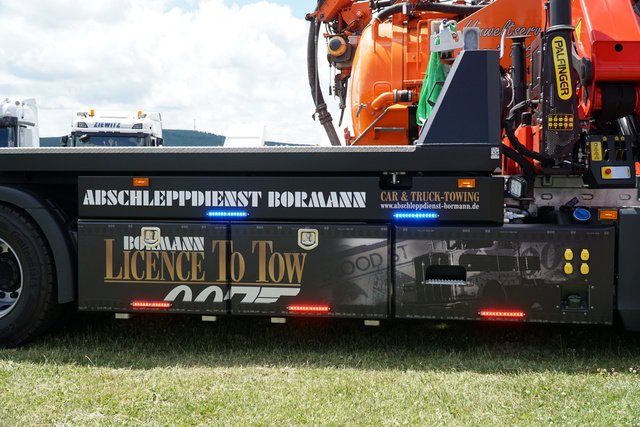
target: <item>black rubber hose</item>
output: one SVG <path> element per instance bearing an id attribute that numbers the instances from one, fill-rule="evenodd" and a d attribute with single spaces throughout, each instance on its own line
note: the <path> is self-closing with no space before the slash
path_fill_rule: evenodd
<path id="1" fill-rule="evenodd" d="M 307 64 L 308 78 L 314 103 L 317 107 L 318 90 L 319 84 L 318 85 L 317 66 L 317 59 L 316 38 L 319 31 L 319 24 L 316 19 L 312 19 L 310 23 L 310 28 L 308 36 L 307 51 Z"/>
<path id="2" fill-rule="evenodd" d="M 316 107 L 318 104 L 318 97 L 322 98 L 322 103 L 324 103 L 323 97 L 319 90 L 319 84 L 317 72 L 317 38 L 319 34 L 320 24 L 316 18 L 308 14 L 306 19 L 310 21 L 307 48 L 307 64 L 308 78 L 312 94 L 312 98 Z M 318 0 L 316 7 L 313 12 L 316 12 L 324 4 L 325 0 Z"/>
<path id="3" fill-rule="evenodd" d="M 533 190 L 535 183 L 535 177 L 536 175 L 535 170 L 531 164 L 527 161 L 525 157 L 510 147 L 503 144 L 502 147 L 502 151 L 503 155 L 517 163 L 523 171 L 524 177 L 527 184 L 527 192 L 526 194 L 528 198 L 532 198 L 533 194 Z"/>
<path id="4" fill-rule="evenodd" d="M 443 13 L 456 14 L 466 16 L 470 15 L 484 8 L 487 5 L 467 5 L 449 4 L 426 2 L 428 3 L 418 3 L 416 6 L 416 10 L 421 11 L 431 11 Z"/>
<path id="5" fill-rule="evenodd" d="M 540 153 L 530 150 L 523 145 L 517 138 L 513 129 L 513 125 L 511 121 L 507 120 L 504 127 L 506 135 L 515 150 L 522 155 L 529 158 L 540 161 L 544 165 L 546 165 L 555 163 L 555 158 L 546 154 Z"/>
<path id="6" fill-rule="evenodd" d="M 436 3 L 429 2 L 427 3 L 419 3 L 415 5 L 415 11 L 429 11 L 467 16 L 470 15 L 486 7 L 482 5 L 460 5 Z M 372 18 L 380 22 L 381 22 L 393 15 L 397 13 L 402 13 L 406 4 L 405 2 L 400 4 L 396 4 L 375 14 Z"/>
<path id="7" fill-rule="evenodd" d="M 388 7 L 398 2 L 400 0 L 371 0 L 370 3 L 370 8 L 373 9 L 377 9 L 381 8 Z"/>
<path id="8" fill-rule="evenodd" d="M 309 82 L 311 90 L 312 98 L 314 102 L 320 123 L 323 126 L 331 144 L 335 146 L 340 146 L 341 144 L 332 122 L 332 118 L 330 113 L 327 109 L 320 86 L 317 69 L 317 40 L 320 28 L 320 22 L 315 18 L 310 21 L 310 28 L 307 49 L 307 65 Z M 319 1 L 318 5 L 322 4 Z"/>

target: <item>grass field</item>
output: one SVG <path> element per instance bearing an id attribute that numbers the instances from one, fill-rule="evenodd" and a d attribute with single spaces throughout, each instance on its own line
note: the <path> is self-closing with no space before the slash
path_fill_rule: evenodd
<path id="1" fill-rule="evenodd" d="M 132 425 L 222 425 L 319 425 L 342 426 L 415 425 L 504 426 L 570 425 L 617 426 L 640 425 L 640 335 L 609 328 L 536 325 L 411 322 L 402 322 L 367 328 L 357 320 L 291 320 L 285 325 L 271 325 L 267 319 L 231 318 L 214 323 L 201 323 L 198 318 L 141 316 L 125 322 L 104 314 L 79 314 L 64 329 L 19 349 L 0 350 L 0 426 L 59 425 Z"/>

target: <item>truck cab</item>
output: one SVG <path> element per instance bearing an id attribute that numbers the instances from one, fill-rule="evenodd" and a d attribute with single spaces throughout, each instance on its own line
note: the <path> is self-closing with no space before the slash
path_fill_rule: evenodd
<path id="1" fill-rule="evenodd" d="M 110 113 L 96 114 L 95 109 L 87 112 L 78 112 L 73 121 L 70 135 L 62 137 L 61 146 L 80 147 L 112 147 L 159 146 L 163 145 L 162 132 L 161 114 L 155 112 L 147 113 L 140 111 L 134 114 L 128 113 Z"/>
<path id="2" fill-rule="evenodd" d="M 20 100 L 12 100 L 5 98 L 0 104 L 0 147 L 39 147 L 39 137 L 37 111 L 35 99 L 31 98 Z"/>

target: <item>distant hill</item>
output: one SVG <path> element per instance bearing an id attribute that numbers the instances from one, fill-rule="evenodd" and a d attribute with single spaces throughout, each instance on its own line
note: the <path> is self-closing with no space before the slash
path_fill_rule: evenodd
<path id="1" fill-rule="evenodd" d="M 163 132 L 164 146 L 221 146 L 224 144 L 225 136 L 204 132 L 188 130 L 179 130 L 165 129 Z M 48 137 L 46 138 L 40 138 L 40 145 L 43 147 L 60 147 L 60 137 Z M 271 146 L 292 146 L 297 144 L 290 144 L 271 141 L 266 141 L 264 145 Z"/>
<path id="2" fill-rule="evenodd" d="M 225 136 L 210 133 L 188 130 L 177 130 L 167 129 L 163 131 L 164 146 L 220 146 L 224 144 Z"/>

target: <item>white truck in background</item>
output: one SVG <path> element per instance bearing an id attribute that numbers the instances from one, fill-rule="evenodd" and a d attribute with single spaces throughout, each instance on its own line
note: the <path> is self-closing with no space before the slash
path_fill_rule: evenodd
<path id="1" fill-rule="evenodd" d="M 86 112 L 78 112 L 72 123 L 72 129 L 70 135 L 62 137 L 61 146 L 80 147 L 87 146 L 110 147 L 153 146 L 163 146 L 161 114 L 156 112 L 146 113 L 139 110 L 136 114 L 116 112 L 106 112 L 98 115 L 93 109 Z"/>
<path id="2" fill-rule="evenodd" d="M 6 97 L 0 104 L 0 147 L 39 147 L 39 136 L 36 101 L 33 97 L 22 100 L 12 100 Z"/>

